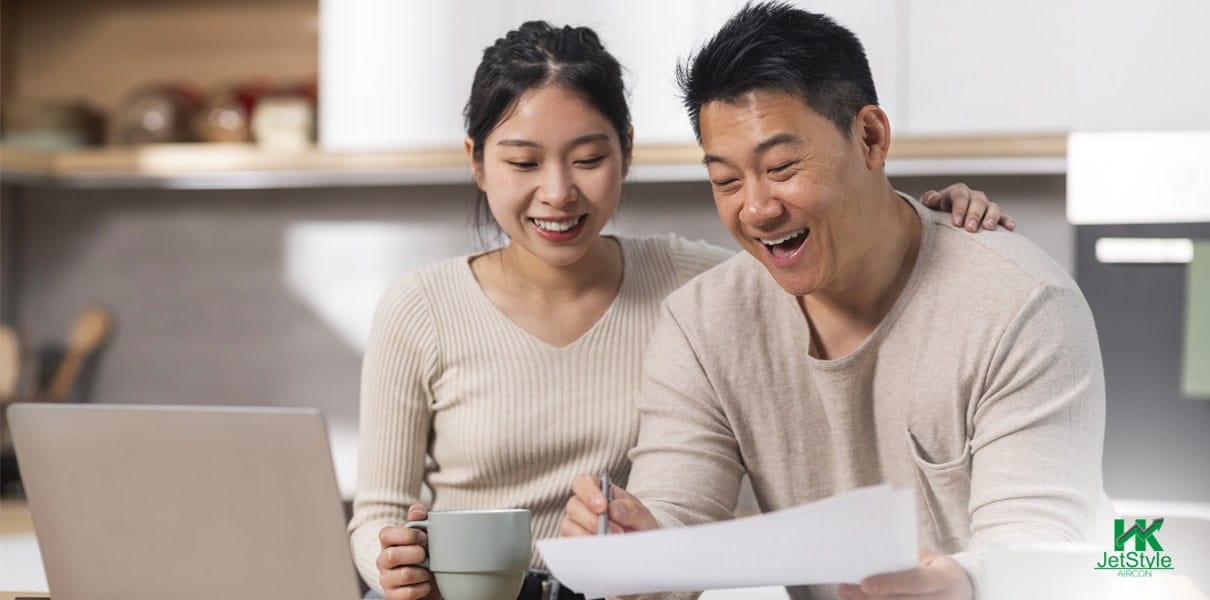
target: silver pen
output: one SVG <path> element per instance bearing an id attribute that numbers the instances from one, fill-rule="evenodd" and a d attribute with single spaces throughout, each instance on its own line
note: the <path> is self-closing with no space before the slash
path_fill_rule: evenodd
<path id="1" fill-rule="evenodd" d="M 606 511 L 599 516 L 598 525 L 598 535 L 605 535 L 608 530 L 608 505 L 611 500 L 611 491 L 608 473 L 603 470 L 600 474 L 600 480 L 601 490 L 606 502 Z"/>

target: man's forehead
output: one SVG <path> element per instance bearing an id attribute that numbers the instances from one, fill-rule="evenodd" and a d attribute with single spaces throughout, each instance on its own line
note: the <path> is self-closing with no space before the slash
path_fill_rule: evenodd
<path id="1" fill-rule="evenodd" d="M 742 97 L 724 100 L 717 100 L 703 105 L 701 113 L 700 130 L 703 149 L 709 154 L 714 146 L 722 144 L 729 145 L 743 141 L 743 152 L 761 152 L 773 146 L 790 143 L 800 143 L 804 141 L 802 126 L 815 113 L 804 102 L 784 92 L 775 91 L 771 93 L 747 93 Z M 729 151 L 742 150 L 730 147 Z"/>
<path id="2" fill-rule="evenodd" d="M 702 110 L 711 105 L 743 106 L 747 104 L 776 101 L 794 102 L 806 109 L 810 109 L 805 91 L 797 89 L 789 89 L 771 86 L 764 86 L 745 89 L 734 93 L 726 94 L 712 98 L 701 105 Z"/>
<path id="3" fill-rule="evenodd" d="M 753 89 L 731 97 L 712 100 L 702 105 L 699 114 L 699 124 L 703 134 L 709 127 L 731 126 L 740 121 L 748 121 L 772 118 L 796 117 L 812 115 L 822 117 L 798 94 L 775 89 Z"/>

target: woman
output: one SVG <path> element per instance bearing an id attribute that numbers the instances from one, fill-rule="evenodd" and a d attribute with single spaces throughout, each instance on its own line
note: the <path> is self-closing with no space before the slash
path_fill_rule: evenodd
<path id="1" fill-rule="evenodd" d="M 629 468 L 625 455 L 636 439 L 638 423 L 632 400 L 638 392 L 642 352 L 664 297 L 692 277 L 731 256 L 729 251 L 673 237 L 634 239 L 599 235 L 617 208 L 632 149 L 632 130 L 619 66 L 591 30 L 529 22 L 485 49 L 466 108 L 467 148 L 474 176 L 494 219 L 509 240 L 500 250 L 445 261 L 408 274 L 386 293 L 378 309 L 363 368 L 359 481 L 350 528 L 355 558 L 364 579 L 391 599 L 438 597 L 428 571 L 415 565 L 424 558 L 425 533 L 399 526 L 404 520 L 424 518 L 426 508 L 418 502 L 422 482 L 434 491 L 433 508 L 523 507 L 533 511 L 534 539 L 555 536 L 571 477 L 605 468 L 614 480 L 625 483 Z M 925 196 L 932 204 L 953 203 L 954 214 L 993 229 L 1000 218 L 998 207 L 961 185 Z M 543 577 L 535 572 L 527 581 L 521 597 L 536 597 Z"/>

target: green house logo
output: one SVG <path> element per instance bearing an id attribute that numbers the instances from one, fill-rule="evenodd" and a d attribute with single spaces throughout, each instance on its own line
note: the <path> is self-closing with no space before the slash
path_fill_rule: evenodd
<path id="1" fill-rule="evenodd" d="M 1114 548 L 1113 553 L 1106 551 L 1100 561 L 1094 566 L 1094 570 L 1115 571 L 1118 577 L 1152 577 L 1154 571 L 1162 571 L 1173 570 L 1172 557 L 1166 554 L 1157 536 L 1164 523 L 1164 518 L 1157 518 L 1148 523 L 1146 519 L 1134 519 L 1131 526 L 1127 528 L 1127 519 L 1119 519 L 1114 520 Z"/>
<path id="2" fill-rule="evenodd" d="M 1157 518 L 1148 526 L 1145 519 L 1136 519 L 1132 527 L 1125 529 L 1125 519 L 1115 519 L 1114 548 L 1115 552 L 1123 551 L 1127 542 L 1134 537 L 1134 550 L 1139 552 L 1146 551 L 1148 546 L 1155 551 L 1163 551 L 1163 547 L 1156 538 L 1156 534 L 1161 528 L 1164 522 L 1164 518 Z"/>

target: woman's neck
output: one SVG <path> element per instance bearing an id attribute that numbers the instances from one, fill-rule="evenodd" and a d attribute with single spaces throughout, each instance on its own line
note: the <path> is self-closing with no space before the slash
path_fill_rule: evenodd
<path id="1" fill-rule="evenodd" d="M 516 244 L 510 244 L 495 254 L 502 279 L 517 292 L 534 298 L 578 298 L 604 289 L 616 290 L 621 281 L 623 267 L 620 246 L 616 240 L 599 236 L 579 261 L 566 265 L 553 265 L 542 260 Z"/>

